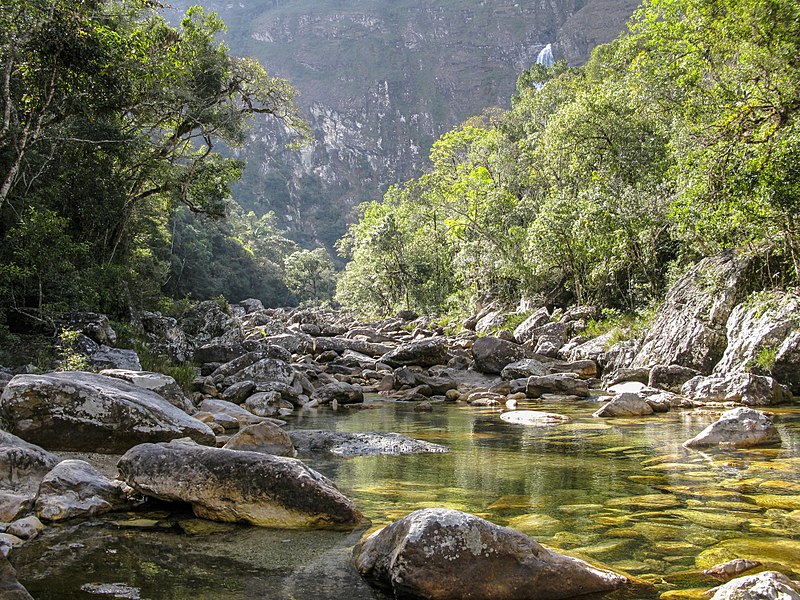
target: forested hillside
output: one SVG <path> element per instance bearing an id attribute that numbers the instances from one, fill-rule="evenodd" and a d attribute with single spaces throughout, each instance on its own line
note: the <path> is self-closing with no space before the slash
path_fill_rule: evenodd
<path id="1" fill-rule="evenodd" d="M 314 134 L 314 142 L 299 153 L 285 151 L 282 127 L 266 122 L 256 126 L 239 156 L 249 164 L 235 193 L 239 203 L 259 215 L 272 210 L 291 238 L 307 247 L 322 245 L 330 248 L 355 218 L 354 204 L 381 197 L 389 185 L 420 175 L 432 142 L 452 127 L 489 106 L 507 107 L 518 74 L 532 64 L 543 47 L 552 42 L 555 54 L 573 64 L 585 62 L 592 48 L 617 36 L 639 2 L 635 0 L 557 0 L 541 3 L 495 0 L 486 3 L 473 0 L 340 0 L 335 2 L 312 0 L 251 0 L 240 2 L 205 0 L 200 4 L 219 13 L 229 27 L 225 38 L 236 53 L 255 56 L 277 74 L 290 80 L 300 93 L 298 100 Z M 169 3 L 181 12 L 196 0 L 181 0 Z"/>
<path id="2" fill-rule="evenodd" d="M 194 7 L 176 28 L 169 25 L 149 0 L 44 1 L 28 0 L 3 3 L 0 13 L 0 239 L 0 306 L 4 309 L 92 309 L 121 315 L 131 307 L 157 304 L 167 291 L 178 298 L 190 291 L 205 298 L 223 292 L 232 296 L 259 295 L 272 302 L 287 301 L 288 291 L 282 282 L 283 258 L 297 248 L 277 232 L 271 216 L 249 217 L 230 202 L 230 184 L 239 178 L 244 163 L 217 152 L 220 147 L 234 148 L 242 143 L 254 117 L 266 114 L 300 137 L 306 129 L 294 102 L 294 89 L 283 79 L 271 77 L 256 60 L 235 57 L 217 39 L 224 26 L 217 16 Z M 218 217 L 232 217 L 218 227 L 203 225 L 198 216 Z"/>
<path id="3" fill-rule="evenodd" d="M 548 71 L 537 65 L 521 74 L 509 112 L 487 112 L 453 129 L 433 145 L 430 168 L 425 175 L 390 189 L 381 201 L 362 205 L 360 218 L 339 245 L 351 259 L 338 288 L 338 299 L 370 312 L 410 308 L 433 312 L 465 309 L 472 301 L 493 299 L 512 304 L 525 297 L 540 304 L 592 303 L 631 311 L 659 301 L 672 277 L 699 258 L 734 246 L 767 256 L 765 276 L 770 285 L 797 285 L 800 268 L 800 133 L 796 119 L 800 105 L 800 6 L 788 0 L 757 2 L 749 0 L 651 0 L 635 14 L 629 34 L 596 49 L 585 67 L 572 67 L 562 62 Z"/>

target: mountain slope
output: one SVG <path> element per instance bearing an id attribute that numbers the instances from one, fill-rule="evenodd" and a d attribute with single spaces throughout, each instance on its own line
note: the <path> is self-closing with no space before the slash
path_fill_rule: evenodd
<path id="1" fill-rule="evenodd" d="M 518 73 L 531 65 L 546 43 L 554 43 L 555 55 L 575 64 L 584 61 L 593 46 L 616 37 L 637 5 L 636 0 L 542 0 L 534 4 L 509 0 L 440 0 L 431 2 L 416 0 L 201 0 L 205 8 L 217 11 L 230 27 L 227 40 L 234 53 L 256 56 L 272 74 L 289 78 L 301 93 L 300 103 L 314 131 L 316 143 L 296 154 L 285 149 L 286 135 L 268 124 L 258 124 L 241 156 L 249 164 L 236 198 L 247 209 L 262 213 L 273 209 L 295 240 L 308 245 L 333 243 L 352 219 L 353 205 L 380 196 L 387 185 L 416 176 L 423 166 L 431 143 L 443 132 L 489 106 L 503 106 L 512 93 Z M 175 9 L 185 9 L 191 2 L 174 2 Z"/>

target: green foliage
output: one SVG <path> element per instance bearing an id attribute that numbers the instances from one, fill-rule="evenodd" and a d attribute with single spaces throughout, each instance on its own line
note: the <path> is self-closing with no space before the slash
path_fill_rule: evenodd
<path id="1" fill-rule="evenodd" d="M 225 27 L 216 15 L 193 6 L 177 27 L 170 26 L 149 0 L 56 1 L 14 0 L 0 4 L 0 304 L 5 305 L 96 309 L 124 315 L 131 306 L 156 306 L 166 285 L 173 294 L 185 291 L 175 283 L 174 239 L 176 207 L 217 217 L 226 215 L 231 185 L 240 176 L 243 164 L 218 153 L 218 148 L 240 146 L 254 117 L 264 114 L 278 119 L 302 136 L 307 133 L 294 102 L 294 90 L 285 80 L 272 77 L 254 59 L 235 57 L 217 39 Z M 208 297 L 231 289 L 234 279 L 253 280 L 256 268 L 242 268 L 218 289 L 202 290 Z M 271 282 L 246 282 L 238 291 L 267 288 Z M 232 251 L 223 231 L 215 242 Z"/>
<path id="2" fill-rule="evenodd" d="M 298 250 L 287 256 L 284 261 L 284 281 L 297 300 L 301 302 L 307 302 L 318 303 L 332 298 L 335 288 L 335 273 L 333 261 L 327 251 L 323 248 L 318 248 L 314 250 Z"/>
<path id="3" fill-rule="evenodd" d="M 640 338 L 648 331 L 656 313 L 656 307 L 653 305 L 641 308 L 634 312 L 622 312 L 616 309 L 610 308 L 603 309 L 599 318 L 590 320 L 583 334 L 591 338 L 603 335 L 610 334 L 606 344 L 607 348 L 619 342 Z"/>
<path id="4" fill-rule="evenodd" d="M 761 374 L 771 374 L 776 362 L 778 349 L 775 345 L 768 344 L 760 346 L 754 357 L 748 365 L 748 368 Z"/>
<path id="5" fill-rule="evenodd" d="M 661 298 L 674 275 L 700 257 L 730 247 L 768 248 L 787 263 L 774 278 L 785 285 L 800 279 L 800 124 L 800 62 L 800 5 L 790 0 L 650 0 L 637 12 L 629 33 L 596 50 L 582 69 L 559 64 L 549 70 L 537 65 L 520 75 L 510 111 L 470 121 L 439 138 L 431 150 L 429 172 L 369 205 L 342 245 L 351 260 L 340 283 L 338 298 L 347 305 L 391 310 L 404 305 L 446 312 L 457 302 L 463 309 L 486 297 L 512 302 L 521 297 L 541 297 L 545 304 L 593 303 L 633 314 Z M 423 289 L 434 282 L 439 294 L 421 298 Z M 436 265 L 438 261 L 448 267 L 427 274 L 423 265 Z M 439 223 L 438 238 L 420 223 Z M 437 249 L 418 249 L 421 236 Z M 634 335 L 626 325 L 620 335 Z M 370 279 L 374 268 L 382 275 Z"/>
<path id="6" fill-rule="evenodd" d="M 87 357 L 78 351 L 77 346 L 79 337 L 82 333 L 77 330 L 64 329 L 58 335 L 58 339 L 56 343 L 57 352 L 56 371 L 85 371 L 90 370 L 90 365 Z"/>

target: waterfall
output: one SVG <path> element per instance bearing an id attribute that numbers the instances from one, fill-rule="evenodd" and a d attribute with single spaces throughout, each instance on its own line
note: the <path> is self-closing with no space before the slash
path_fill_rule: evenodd
<path id="1" fill-rule="evenodd" d="M 555 64 L 555 60 L 553 55 L 551 43 L 548 43 L 538 54 L 536 60 L 536 64 L 540 64 L 547 68 L 551 68 Z"/>

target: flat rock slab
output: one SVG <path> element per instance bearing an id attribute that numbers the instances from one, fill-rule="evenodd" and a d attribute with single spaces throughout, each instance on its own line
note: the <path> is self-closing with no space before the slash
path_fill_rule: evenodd
<path id="1" fill-rule="evenodd" d="M 174 442 L 167 444 L 142 444 L 131 449 L 119 460 L 118 467 L 122 478 L 140 493 L 165 500 L 190 503 L 197 517 L 226 522 L 245 522 L 266 527 L 295 528 L 355 525 L 361 520 L 361 515 L 353 503 L 341 493 L 331 481 L 296 459 L 253 452 L 206 447 L 184 442 Z"/>
<path id="2" fill-rule="evenodd" d="M 393 455 L 427 453 L 442 453 L 450 451 L 444 446 L 419 440 L 397 433 L 362 432 L 358 433 L 337 432 L 322 430 L 295 430 L 287 432 L 295 447 L 299 453 L 308 453 L 323 452 L 346 457 L 372 455 Z"/>
<path id="3" fill-rule="evenodd" d="M 519 410 L 502 413 L 500 418 L 504 421 L 509 423 L 532 426 L 552 426 L 562 424 L 571 421 L 569 417 L 555 413 L 541 411 Z"/>
<path id="4" fill-rule="evenodd" d="M 0 422 L 6 430 L 28 441 L 53 450 L 122 453 L 139 443 L 166 441 L 186 436 L 201 444 L 215 444 L 215 437 L 210 428 L 171 404 L 154 392 L 137 387 L 122 380 L 86 372 L 64 372 L 39 375 L 19 375 L 12 379 L 0 397 Z"/>
<path id="5" fill-rule="evenodd" d="M 353 549 L 356 568 L 366 580 L 398 597 L 423 598 L 429 600 L 452 600 L 490 598 L 494 600 L 551 600 L 610 592 L 628 584 L 629 580 L 624 576 L 594 567 L 583 561 L 548 550 L 526 535 L 459 511 L 447 509 L 424 509 L 412 513 L 371 535 Z"/>

